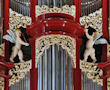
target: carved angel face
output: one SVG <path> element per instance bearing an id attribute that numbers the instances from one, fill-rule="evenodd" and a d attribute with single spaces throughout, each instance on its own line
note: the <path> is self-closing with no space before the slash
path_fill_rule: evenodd
<path id="1" fill-rule="evenodd" d="M 15 36 L 20 37 L 21 37 L 21 30 L 20 29 L 16 29 L 15 32 Z"/>
<path id="2" fill-rule="evenodd" d="M 16 36 L 21 37 L 21 32 L 16 32 Z"/>

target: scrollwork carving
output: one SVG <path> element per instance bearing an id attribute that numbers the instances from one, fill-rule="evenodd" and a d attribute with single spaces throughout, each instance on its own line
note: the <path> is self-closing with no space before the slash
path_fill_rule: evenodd
<path id="1" fill-rule="evenodd" d="M 101 78 L 102 74 L 103 76 L 103 72 L 99 67 L 98 69 L 97 64 L 93 63 L 86 62 L 84 61 L 80 61 L 80 67 L 83 73 L 84 72 L 87 76 L 88 78 L 93 80 L 93 82 L 97 82 L 97 84 L 102 85 L 103 85 L 103 80 Z"/>
<path id="2" fill-rule="evenodd" d="M 36 63 L 35 64 L 37 68 L 39 61 L 40 57 L 43 53 L 45 49 L 47 49 L 52 45 L 57 44 L 55 45 L 60 45 L 62 48 L 66 50 L 72 59 L 72 62 L 74 63 L 72 63 L 75 68 L 76 64 L 76 48 L 75 50 L 76 46 L 76 42 L 75 39 L 70 37 L 71 36 L 59 35 L 45 35 L 47 36 L 43 36 L 37 39 L 36 40 Z"/>
<path id="3" fill-rule="evenodd" d="M 5 82 L 4 78 L 0 77 L 0 90 L 4 90 Z"/>
<path id="4" fill-rule="evenodd" d="M 31 68 L 31 61 L 26 61 L 28 62 L 20 63 L 15 63 L 13 68 L 11 70 L 10 68 L 9 75 L 11 75 L 12 76 L 10 80 L 9 81 L 9 85 L 11 85 L 9 86 L 14 85 L 15 82 L 18 82 L 26 76 L 27 72 L 29 72 Z"/>
<path id="5" fill-rule="evenodd" d="M 102 33 L 102 8 L 92 13 L 87 16 L 84 16 L 80 18 L 80 23 L 81 25 L 85 25 L 86 29 L 88 26 L 91 26 L 100 33 L 101 31 Z"/>
<path id="6" fill-rule="evenodd" d="M 56 7 L 51 8 L 47 7 L 49 6 L 43 5 L 41 7 L 38 5 L 36 5 L 36 17 L 42 14 L 51 13 L 63 13 L 71 15 L 75 17 L 76 9 L 75 5 L 69 6 L 70 5 L 65 5 L 60 8 Z"/>
<path id="7" fill-rule="evenodd" d="M 16 12 L 11 9 L 10 8 L 9 21 L 9 28 L 10 30 L 14 30 L 21 27 L 21 26 L 25 28 L 26 28 L 27 25 L 31 25 L 31 21 L 32 23 L 31 18 L 32 17 L 25 16 Z"/>

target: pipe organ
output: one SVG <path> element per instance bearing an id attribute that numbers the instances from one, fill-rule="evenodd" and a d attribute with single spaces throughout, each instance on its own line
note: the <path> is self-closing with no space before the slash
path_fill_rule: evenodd
<path id="1" fill-rule="evenodd" d="M 50 48 L 45 50 L 43 54 L 40 58 L 39 64 L 38 67 L 38 90 L 73 90 L 73 70 L 71 59 L 67 52 L 60 47 L 62 46 L 55 45 L 51 45 Z"/>
<path id="2" fill-rule="evenodd" d="M 81 16 L 85 16 L 86 14 L 86 16 L 91 13 L 95 12 L 95 11 L 100 9 L 101 7 L 102 9 L 102 0 L 81 0 Z M 11 8 L 15 11 L 24 15 L 29 16 L 30 16 L 30 1 L 28 0 L 23 0 L 25 1 L 21 0 L 10 0 L 10 8 Z M 39 6 L 41 7 L 42 5 L 46 5 L 50 7 L 60 7 L 60 8 L 65 5 L 73 5 L 74 4 L 74 0 L 59 0 L 61 1 L 57 0 L 39 0 L 37 1 Z"/>
<path id="3" fill-rule="evenodd" d="M 100 9 L 101 7 L 102 9 L 102 0 L 81 0 L 81 16 L 86 16 L 91 13 L 95 12 L 95 11 Z"/>
<path id="4" fill-rule="evenodd" d="M 26 16 L 30 16 L 30 0 L 10 0 L 9 4 L 10 2 L 9 6 L 10 4 L 10 7 L 11 9 L 17 12 Z"/>
<path id="5" fill-rule="evenodd" d="M 14 63 L 13 69 L 11 65 L 9 69 L 8 67 L 9 72 L 9 76 L 5 76 L 0 73 L 0 77 L 4 77 L 4 90 L 107 90 L 107 86 L 109 87 L 108 83 L 107 78 L 109 78 L 109 72 L 105 72 L 109 69 L 110 64 L 109 60 L 104 62 L 98 63 L 86 62 L 82 60 L 80 60 L 80 47 L 82 43 L 82 38 L 81 38 L 84 34 L 85 27 L 79 24 L 78 18 L 79 19 L 81 18 L 76 16 L 75 15 L 83 16 L 85 17 L 99 9 L 102 8 L 103 12 L 101 13 L 104 13 L 104 5 L 107 6 L 104 2 L 105 0 L 92 0 L 37 0 L 37 5 L 35 5 L 39 10 L 32 10 L 35 9 L 33 5 L 34 5 L 36 1 L 34 0 L 9 0 L 9 5 L 13 12 L 10 16 L 14 16 L 15 12 L 16 14 L 17 12 L 16 17 L 18 17 L 16 21 L 9 23 L 11 28 L 11 24 L 13 24 L 13 28 L 16 27 L 16 22 L 20 22 L 19 26 L 24 26 L 25 23 L 25 25 L 27 33 L 28 34 L 30 39 L 29 38 L 31 49 L 31 59 L 30 61 L 26 61 L 22 63 Z M 30 16 L 33 19 L 34 16 L 31 15 L 33 12 L 37 14 L 38 12 L 42 14 L 38 15 L 35 15 L 35 21 L 32 20 L 31 24 Z M 105 27 L 104 29 L 100 31 L 105 35 Z M 103 22 L 99 23 L 98 23 L 97 27 L 101 26 Z M 102 51 L 106 52 L 106 44 Z M 8 13 L 9 8 L 8 7 L 4 13 Z M 0 24 L 1 26 L 3 22 L 0 17 Z M 88 21 L 92 18 L 83 18 Z M 104 14 L 101 17 L 99 14 L 99 16 L 101 20 L 99 21 L 105 21 L 101 19 Z M 106 53 L 101 57 L 107 57 Z M 26 24 L 30 22 L 31 26 Z M 8 19 L 5 18 L 5 19 L 8 23 Z M 74 15 L 71 13 L 69 12 L 74 12 Z M 94 17 L 98 15 L 95 13 Z M 93 24 L 91 23 L 86 23 L 91 25 Z M 2 66 L 8 66 L 3 64 Z M 26 22 L 25 20 L 30 19 Z M 24 19 L 25 17 L 24 21 L 21 20 Z M 0 59 L 2 58 L 4 57 L 0 57 Z M 103 25 L 105 24 L 104 22 Z M 4 60 L 6 59 L 5 57 Z M 0 84 L 1 86 L 1 81 Z"/>
<path id="6" fill-rule="evenodd" d="M 15 81 L 15 83 L 9 87 L 9 90 L 30 90 L 30 72 L 28 72 L 24 78 L 19 81 Z"/>
<path id="7" fill-rule="evenodd" d="M 98 85 L 97 82 L 95 82 L 87 77 L 87 74 L 84 72 L 82 72 L 81 75 L 81 90 L 103 90 L 101 85 Z"/>

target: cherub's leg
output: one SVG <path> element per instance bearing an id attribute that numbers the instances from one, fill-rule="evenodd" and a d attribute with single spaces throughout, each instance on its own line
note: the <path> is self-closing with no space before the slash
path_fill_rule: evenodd
<path id="1" fill-rule="evenodd" d="M 95 49 L 93 49 L 92 48 L 91 53 L 90 55 L 94 63 L 96 62 L 95 51 Z"/>
<path id="2" fill-rule="evenodd" d="M 23 57 L 23 53 L 20 49 L 18 53 L 18 54 L 20 61 L 20 62 L 24 62 Z"/>
<path id="3" fill-rule="evenodd" d="M 10 61 L 13 62 L 14 62 L 13 59 L 17 56 L 18 52 L 18 49 L 14 47 L 12 50 L 13 50 L 11 54 Z"/>
<path id="4" fill-rule="evenodd" d="M 89 54 L 89 50 L 85 50 L 84 55 L 84 61 L 87 61 Z"/>

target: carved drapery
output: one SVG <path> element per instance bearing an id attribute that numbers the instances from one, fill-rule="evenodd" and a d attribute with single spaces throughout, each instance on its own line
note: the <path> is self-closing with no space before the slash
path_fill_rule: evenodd
<path id="1" fill-rule="evenodd" d="M 57 44 L 55 45 L 60 45 L 61 47 L 67 51 L 70 56 L 72 60 L 72 64 L 74 68 L 76 65 L 76 43 L 75 39 L 70 37 L 71 36 L 59 35 L 45 35 L 47 36 L 43 36 L 37 39 L 36 39 L 35 43 L 36 41 L 35 46 L 36 44 L 36 60 L 35 65 L 37 69 L 37 65 L 38 67 L 40 57 L 43 53 L 45 49 L 47 49 L 52 45 Z"/>

